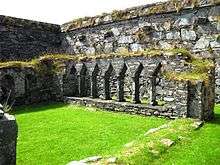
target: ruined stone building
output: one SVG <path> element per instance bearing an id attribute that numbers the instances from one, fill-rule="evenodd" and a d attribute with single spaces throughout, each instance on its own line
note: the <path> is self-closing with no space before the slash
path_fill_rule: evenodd
<path id="1" fill-rule="evenodd" d="M 219 18 L 220 8 L 218 0 L 200 0 L 196 1 L 173 1 L 136 7 L 121 11 L 114 11 L 109 14 L 83 18 L 60 25 L 56 25 L 4 16 L 0 16 L 0 90 L 0 99 L 3 104 L 6 100 L 13 105 L 31 104 L 46 101 L 62 101 L 79 103 L 88 106 L 92 105 L 110 110 L 147 115 L 165 116 L 170 118 L 183 117 L 190 117 L 202 119 L 210 119 L 213 115 L 214 101 L 219 102 L 220 96 L 219 60 L 220 40 L 219 34 L 220 26 Z"/>
<path id="2" fill-rule="evenodd" d="M 98 107 L 108 110 L 135 114 L 161 116 L 170 118 L 189 117 L 204 120 L 212 119 L 214 114 L 213 110 L 215 102 L 220 103 L 220 0 L 185 0 L 181 1 L 173 0 L 168 2 L 136 7 L 121 11 L 114 11 L 109 14 L 83 18 L 60 25 L 56 25 L 0 15 L 0 100 L 1 104 L 21 105 L 52 101 L 60 101 Z M 13 117 L 3 113 L 0 108 L 0 164 L 16 164 L 16 146 L 17 126 Z"/>

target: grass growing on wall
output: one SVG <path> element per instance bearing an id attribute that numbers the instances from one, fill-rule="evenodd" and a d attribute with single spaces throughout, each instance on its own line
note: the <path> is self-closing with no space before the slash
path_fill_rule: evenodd
<path id="1" fill-rule="evenodd" d="M 191 62 L 185 63 L 192 67 L 192 69 L 191 71 L 175 72 L 174 71 L 166 72 L 164 74 L 166 78 L 174 80 L 183 81 L 189 81 L 193 82 L 199 80 L 201 80 L 208 84 L 209 80 L 209 72 L 212 68 L 213 70 L 215 66 L 213 61 L 208 59 L 195 59 L 195 58 L 190 61 Z"/>
<path id="2" fill-rule="evenodd" d="M 152 49 L 147 49 L 143 51 L 134 52 L 130 52 L 127 50 L 121 50 L 116 53 L 102 54 L 93 54 L 89 55 L 81 54 L 76 55 L 60 54 L 46 54 L 35 59 L 28 61 L 16 61 L 0 62 L 0 69 L 3 68 L 8 68 L 12 67 L 19 68 L 31 67 L 34 68 L 43 62 L 49 60 L 53 62 L 59 62 L 64 63 L 65 61 L 69 61 L 82 62 L 95 60 L 100 59 L 108 59 L 117 58 L 136 57 L 146 57 L 165 56 L 175 56 L 180 54 L 187 57 L 187 58 L 191 58 L 191 55 L 187 50 L 183 49 L 172 49 L 168 50 Z"/>
<path id="3" fill-rule="evenodd" d="M 63 68 L 65 67 L 65 63 L 69 61 L 76 62 L 83 62 L 96 60 L 101 59 L 123 58 L 140 57 L 152 58 L 155 57 L 162 57 L 164 56 L 169 57 L 184 56 L 186 59 L 186 65 L 192 66 L 192 71 L 182 72 L 175 72 L 173 71 L 169 72 L 165 72 L 164 75 L 169 79 L 178 80 L 182 80 L 186 81 L 188 80 L 192 81 L 199 80 L 203 80 L 207 82 L 209 78 L 208 75 L 208 71 L 213 68 L 214 68 L 214 64 L 212 60 L 206 59 L 198 59 L 193 56 L 188 50 L 180 48 L 163 50 L 159 49 L 146 49 L 142 51 L 134 52 L 130 52 L 126 49 L 123 49 L 116 53 L 102 54 L 93 54 L 89 55 L 81 54 L 76 55 L 60 54 L 47 54 L 39 57 L 30 61 L 18 61 L 0 62 L 0 69 L 7 68 L 31 68 L 39 72 L 44 73 L 50 71 L 56 73 L 62 72 Z M 45 63 L 49 63 L 48 62 L 52 65 L 49 71 L 48 68 L 45 68 Z"/>
<path id="4" fill-rule="evenodd" d="M 105 18 L 107 16 L 113 19 L 110 20 L 106 22 L 110 23 L 109 22 L 121 21 L 139 17 L 147 16 L 161 13 L 174 12 L 179 12 L 185 8 L 189 8 L 201 7 L 202 3 L 200 1 L 202 0 L 190 0 L 182 2 L 183 1 L 177 0 L 169 0 L 169 1 L 146 6 L 139 7 L 123 10 L 115 10 L 111 13 L 104 13 L 100 15 L 98 15 L 94 17 L 86 17 L 78 19 L 73 20 L 64 24 L 63 23 L 62 30 L 65 31 L 69 31 L 74 30 L 78 28 L 89 27 L 96 25 L 104 24 L 106 23 Z M 208 5 L 214 5 L 219 3 L 219 1 L 217 0 L 212 0 L 214 1 L 209 1 Z"/>

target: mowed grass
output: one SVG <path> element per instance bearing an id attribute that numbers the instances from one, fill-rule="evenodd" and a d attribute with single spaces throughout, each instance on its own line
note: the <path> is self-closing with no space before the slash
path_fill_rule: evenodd
<path id="1" fill-rule="evenodd" d="M 220 165 L 220 105 L 216 105 L 215 110 L 215 119 L 210 122 L 206 122 L 203 127 L 198 130 L 191 131 L 186 128 L 190 125 L 190 120 L 177 120 L 173 122 L 173 134 L 168 130 L 163 130 L 150 136 L 144 137 L 143 134 L 151 128 L 160 126 L 165 123 L 171 123 L 167 120 L 153 117 L 144 117 L 126 114 L 97 111 L 93 108 L 88 108 L 80 106 L 71 106 L 63 104 L 33 106 L 17 109 L 15 114 L 19 125 L 19 129 L 17 165 L 32 165 L 51 164 L 55 165 L 60 164 L 64 165 L 70 161 L 82 159 L 89 156 L 100 155 L 104 156 L 109 155 L 118 156 L 118 153 L 122 153 L 120 159 L 128 163 L 141 165 L 149 164 L 158 165 L 162 164 L 173 165 L 183 165 L 187 164 L 198 165 Z M 157 141 L 158 138 L 169 138 L 175 141 L 174 145 L 166 150 L 160 147 L 155 149 L 161 151 L 158 157 L 150 154 L 143 147 L 143 152 L 137 153 L 135 157 L 125 157 L 121 151 L 126 151 L 125 144 L 135 140 L 140 143 L 139 147 Z M 180 127 L 183 131 L 177 132 Z M 181 140 L 177 141 L 179 136 L 181 136 Z M 152 142 L 146 144 L 150 139 Z"/>
<path id="2" fill-rule="evenodd" d="M 175 145 L 169 149 L 166 153 L 162 155 L 159 159 L 154 159 L 156 160 L 150 164 L 152 164 L 177 165 L 220 165 L 220 105 L 216 105 L 215 110 L 215 117 L 214 121 L 206 122 L 202 128 L 196 131 L 195 131 L 188 137 L 177 145 Z"/>
<path id="3" fill-rule="evenodd" d="M 102 155 L 112 155 L 122 149 L 125 144 L 131 141 L 151 128 L 157 127 L 167 122 L 167 120 L 153 117 L 145 117 L 133 115 L 100 111 L 96 111 L 96 109 L 79 106 L 60 104 L 53 104 L 49 105 L 45 105 L 21 107 L 14 111 L 18 123 L 19 131 L 17 150 L 17 165 L 64 165 L 73 160 L 79 160 L 89 156 Z"/>

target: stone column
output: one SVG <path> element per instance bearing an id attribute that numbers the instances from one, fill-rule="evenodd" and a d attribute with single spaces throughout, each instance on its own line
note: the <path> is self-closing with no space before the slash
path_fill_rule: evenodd
<path id="1" fill-rule="evenodd" d="M 60 74 L 54 74 L 53 77 L 53 86 L 51 91 L 51 95 L 52 99 L 55 99 L 55 101 L 62 101 L 63 99 L 63 76 Z"/>
<path id="2" fill-rule="evenodd" d="M 79 91 L 80 97 L 87 97 L 88 95 L 88 88 L 90 79 L 89 81 L 88 77 L 87 68 L 85 64 L 83 62 L 83 64 L 80 71 L 79 82 Z"/>
<path id="3" fill-rule="evenodd" d="M 132 83 L 132 98 L 133 102 L 137 104 L 137 103 L 141 103 L 140 98 L 140 90 L 139 77 L 132 77 L 133 82 Z"/>
<path id="4" fill-rule="evenodd" d="M 124 96 L 124 78 L 119 76 L 117 79 L 117 100 L 120 102 L 124 102 L 125 101 Z"/>
<path id="5" fill-rule="evenodd" d="M 105 100 L 111 100 L 111 92 L 110 83 L 110 79 L 107 77 L 105 77 L 104 86 L 104 92 L 105 90 L 104 95 Z"/>
<path id="6" fill-rule="evenodd" d="M 193 83 L 189 81 L 188 82 L 188 92 L 187 109 L 187 117 L 193 118 L 197 118 L 201 120 L 204 120 L 204 112 L 207 105 L 205 105 L 205 99 L 207 99 L 204 82 L 200 80 L 197 81 Z"/>
<path id="7" fill-rule="evenodd" d="M 105 90 L 104 95 L 105 100 L 109 100 L 113 99 L 111 97 L 111 84 L 109 83 L 113 80 L 111 80 L 112 76 L 113 68 L 112 64 L 110 63 L 107 70 L 106 71 L 104 77 L 104 92 Z"/>
<path id="8" fill-rule="evenodd" d="M 10 115 L 5 113 L 1 110 L 0 111 L 0 165 L 15 165 L 16 163 L 16 150 L 17 136 L 18 130 L 16 121 L 14 117 Z"/>
<path id="9" fill-rule="evenodd" d="M 96 64 L 93 71 L 91 75 L 91 94 L 92 98 L 98 98 L 99 96 L 98 85 L 98 81 L 99 69 L 98 64 Z"/>
<path id="10" fill-rule="evenodd" d="M 154 106 L 158 104 L 156 100 L 156 79 L 157 77 L 156 76 L 152 76 L 151 79 L 151 84 L 150 99 L 150 104 Z"/>
<path id="11" fill-rule="evenodd" d="M 92 98 L 98 98 L 98 93 L 97 80 L 97 75 L 92 75 L 91 88 L 91 94 Z"/>

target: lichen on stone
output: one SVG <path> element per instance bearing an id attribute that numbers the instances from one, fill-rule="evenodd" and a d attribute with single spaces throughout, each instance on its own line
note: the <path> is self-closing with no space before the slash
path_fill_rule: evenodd
<path id="1" fill-rule="evenodd" d="M 209 0 L 205 1 L 199 0 L 188 0 L 184 1 L 176 0 L 170 0 L 172 1 L 163 2 L 147 5 L 132 8 L 123 10 L 115 10 L 111 13 L 108 14 L 104 13 L 104 14 L 93 17 L 87 17 L 79 19 L 74 20 L 70 22 L 66 23 L 62 25 L 62 30 L 65 31 L 70 31 L 75 30 L 81 28 L 88 27 L 96 25 L 100 25 L 111 22 L 117 21 L 121 21 L 130 19 L 138 17 L 148 16 L 148 15 L 165 13 L 174 12 L 179 12 L 182 10 L 190 8 L 195 8 L 211 5 L 215 5 L 220 4 L 220 0 Z M 107 21 L 106 17 L 108 17 Z"/>

